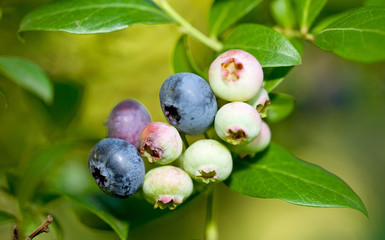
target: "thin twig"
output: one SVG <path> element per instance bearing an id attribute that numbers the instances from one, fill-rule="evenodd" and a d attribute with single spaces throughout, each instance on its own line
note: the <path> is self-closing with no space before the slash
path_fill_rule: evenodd
<path id="1" fill-rule="evenodd" d="M 19 239 L 18 236 L 18 227 L 15 225 L 13 229 L 13 236 L 12 240 L 18 240 Z"/>
<path id="2" fill-rule="evenodd" d="M 38 235 L 44 232 L 49 232 L 49 227 L 47 226 L 52 223 L 53 219 L 51 215 L 48 215 L 46 220 L 34 231 L 27 237 L 26 236 L 25 240 L 31 240 Z"/>

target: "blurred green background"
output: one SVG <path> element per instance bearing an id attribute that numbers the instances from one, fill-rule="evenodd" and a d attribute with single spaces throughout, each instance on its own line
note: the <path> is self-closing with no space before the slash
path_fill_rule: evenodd
<path id="1" fill-rule="evenodd" d="M 114 105 L 125 98 L 134 98 L 144 104 L 151 113 L 153 121 L 165 121 L 159 106 L 158 92 L 163 81 L 173 73 L 170 62 L 173 48 L 180 35 L 177 25 L 136 25 L 125 30 L 111 33 L 95 35 L 77 35 L 60 32 L 28 32 L 23 35 L 24 43 L 17 38 L 17 30 L 22 17 L 31 10 L 48 1 L 44 0 L 0 0 L 3 16 L 0 23 L 0 55 L 20 56 L 32 60 L 43 68 L 55 84 L 57 102 L 48 107 L 40 100 L 1 76 L 0 87 L 6 95 L 7 101 L 0 97 L 0 184 L 7 188 L 5 173 L 23 172 L 31 158 L 43 150 L 59 145 L 64 141 L 76 146 L 76 150 L 57 157 L 57 163 L 44 174 L 44 184 L 76 195 L 98 191 L 87 169 L 87 155 L 91 145 L 84 144 L 76 145 L 79 139 L 91 140 L 105 138 L 106 130 L 103 124 Z M 295 96 L 297 109 L 285 121 L 271 125 L 274 140 L 304 160 L 321 166 L 345 180 L 361 198 L 368 210 L 369 220 L 357 211 L 349 209 L 324 209 L 295 206 L 280 200 L 255 199 L 232 192 L 222 184 L 217 188 L 219 228 L 220 239 L 296 239 L 347 239 L 352 240 L 385 239 L 385 186 L 385 153 L 385 64 L 362 65 L 346 61 L 306 43 L 303 64 L 294 68 L 277 90 Z M 178 210 L 130 232 L 130 239 L 201 239 L 203 235 L 205 215 L 205 197 L 203 193 Z M 52 233 L 42 235 L 37 239 L 118 239 L 114 233 L 103 225 L 97 230 L 86 225 L 98 225 L 92 215 L 79 215 L 70 202 L 64 199 L 58 199 L 44 206 L 45 212 L 53 214 L 60 224 L 54 225 Z M 205 32 L 208 11 L 213 1 L 199 0 L 178 1 L 174 0 L 171 3 L 186 19 Z M 269 9 L 269 1 L 265 1 L 240 21 L 252 21 L 272 25 Z M 362 5 L 363 1 L 330 1 L 320 15 L 327 15 Z M 20 214 L 14 197 L 0 192 L 0 210 L 15 214 Z M 190 39 L 195 57 L 202 68 L 208 66 L 206 55 L 212 54 L 208 49 Z M 13 225 L 12 221 L 0 219 L 0 239 L 10 239 Z M 35 222 L 39 222 L 46 216 L 34 208 L 34 204 L 27 204 Z M 63 230 L 63 234 L 56 235 L 57 229 Z M 34 178 L 33 174 L 24 178 Z M 33 229 L 36 225 L 24 228 Z"/>

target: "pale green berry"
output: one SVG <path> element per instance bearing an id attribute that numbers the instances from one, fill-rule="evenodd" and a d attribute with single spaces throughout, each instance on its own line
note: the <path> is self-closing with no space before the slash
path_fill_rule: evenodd
<path id="1" fill-rule="evenodd" d="M 255 108 L 257 109 L 257 110 L 260 114 L 261 118 L 263 118 L 267 117 L 267 110 L 271 103 L 268 93 L 265 88 L 261 88 L 253 98 L 246 102 Z"/>
<path id="2" fill-rule="evenodd" d="M 199 140 L 188 147 L 184 154 L 183 161 L 183 167 L 188 174 L 195 180 L 199 182 L 207 183 L 214 182 L 219 182 L 223 181 L 228 178 L 232 171 L 233 163 L 231 154 L 229 150 L 221 143 L 215 140 L 209 139 L 202 139 L 204 140 Z"/>
<path id="3" fill-rule="evenodd" d="M 179 168 L 172 166 L 162 166 L 157 168 L 151 169 L 145 176 L 142 188 L 143 192 L 145 198 L 149 203 L 154 204 L 154 209 L 158 207 L 161 209 L 169 208 L 169 209 L 173 210 L 192 194 L 193 189 L 193 185 L 192 181 L 190 177 L 186 172 Z"/>
<path id="4" fill-rule="evenodd" d="M 261 66 L 257 59 L 252 55 L 242 50 L 234 49 L 225 52 L 218 56 L 212 63 L 209 70 L 209 82 L 213 91 L 219 98 L 230 101 L 246 101 L 252 98 L 260 88 L 263 81 L 263 71 Z"/>
<path id="5" fill-rule="evenodd" d="M 250 143 L 233 146 L 229 146 L 230 150 L 234 153 L 239 154 L 243 157 L 247 155 L 251 156 L 252 157 L 257 153 L 262 151 L 266 149 L 270 143 L 271 139 L 271 132 L 269 127 L 266 123 L 262 121 L 262 126 L 261 131 L 258 137 Z"/>
<path id="6" fill-rule="evenodd" d="M 215 130 L 218 136 L 223 140 L 233 145 L 236 145 L 253 141 L 259 134 L 261 129 L 261 118 L 257 110 L 250 105 L 243 102 L 233 102 L 225 105 L 219 109 L 216 115 L 214 123 Z"/>

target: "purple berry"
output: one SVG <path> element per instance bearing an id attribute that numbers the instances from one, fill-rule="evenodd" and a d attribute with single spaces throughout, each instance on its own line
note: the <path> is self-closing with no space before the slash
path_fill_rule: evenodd
<path id="1" fill-rule="evenodd" d="M 114 107 L 110 114 L 106 123 L 108 131 L 108 138 L 117 138 L 125 140 L 133 145 L 138 149 L 138 144 L 139 136 L 142 130 L 147 124 L 151 123 L 151 118 L 148 112 L 144 106 L 136 100 L 129 99 L 121 102 Z"/>
<path id="2" fill-rule="evenodd" d="M 263 80 L 263 71 L 261 66 L 257 59 L 252 55 L 242 50 L 234 49 L 225 52 L 218 56 L 212 63 L 209 70 L 209 80 L 212 90 L 218 97 L 228 101 L 247 101 L 256 95 L 262 84 Z"/>
<path id="3" fill-rule="evenodd" d="M 204 133 L 213 122 L 217 109 L 217 103 L 214 95 L 207 82 L 199 76 L 192 73 L 178 73 L 171 76 L 164 81 L 159 94 L 162 111 L 168 122 L 178 129 L 180 131 L 189 135 L 198 135 Z"/>
<path id="4" fill-rule="evenodd" d="M 139 143 L 140 153 L 142 157 L 146 158 L 151 163 L 155 162 L 159 164 L 167 164 L 172 162 L 178 158 L 181 154 L 183 149 L 183 143 L 178 131 L 177 132 L 176 128 L 167 123 L 159 122 L 154 122 L 147 125 L 142 131 L 139 138 Z"/>
<path id="5" fill-rule="evenodd" d="M 261 128 L 261 118 L 257 110 L 250 105 L 242 102 L 232 102 L 225 105 L 219 109 L 216 115 L 214 124 L 215 130 L 218 136 L 223 140 L 231 144 L 236 145 L 243 143 L 247 143 L 252 141 L 259 135 Z"/>
<path id="6" fill-rule="evenodd" d="M 153 169 L 148 172 L 145 177 L 142 189 L 145 198 L 149 203 L 154 204 L 154 208 L 158 207 L 162 209 L 167 208 L 167 207 L 172 210 L 182 203 L 184 200 L 190 196 L 193 190 L 193 184 L 191 179 L 188 174 L 181 169 L 173 166 L 161 166 Z"/>
<path id="7" fill-rule="evenodd" d="M 188 147 L 184 154 L 183 161 L 183 168 L 194 180 L 205 183 L 216 182 L 220 182 L 226 180 L 231 173 L 233 165 L 232 161 L 232 157 L 230 152 L 224 145 L 219 142 L 215 140 L 209 139 L 202 139 L 204 140 L 199 140 Z"/>
<path id="8" fill-rule="evenodd" d="M 88 159 L 88 166 L 91 173 L 99 187 L 106 193 L 118 197 L 124 198 L 134 194 L 141 186 L 144 180 L 145 172 L 144 163 L 136 148 L 126 141 L 114 138 L 106 138 L 97 143 L 91 151 L 90 151 Z"/>

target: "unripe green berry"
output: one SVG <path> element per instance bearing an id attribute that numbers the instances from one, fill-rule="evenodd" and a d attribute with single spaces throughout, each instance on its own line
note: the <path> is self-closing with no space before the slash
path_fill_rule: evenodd
<path id="1" fill-rule="evenodd" d="M 246 102 L 255 108 L 257 109 L 257 110 L 260 114 L 261 118 L 263 118 L 267 117 L 267 110 L 271 103 L 268 93 L 265 88 L 260 88 L 256 95 L 251 99 L 248 101 Z"/>
<path id="2" fill-rule="evenodd" d="M 261 86 L 263 81 L 263 71 L 261 65 L 255 57 L 247 52 L 238 49 L 234 49 L 225 52 L 218 56 L 212 63 L 209 70 L 209 79 L 210 85 L 214 93 L 220 98 L 229 101 L 246 101 L 252 98 L 257 92 Z"/>
<path id="3" fill-rule="evenodd" d="M 232 102 L 225 105 L 219 109 L 216 115 L 214 124 L 215 130 L 218 136 L 223 140 L 231 144 L 236 145 L 253 141 L 259 134 L 261 129 L 261 118 L 257 110 L 250 105 L 243 102 Z"/>
<path id="4" fill-rule="evenodd" d="M 262 126 L 261 131 L 258 137 L 250 143 L 233 146 L 229 146 L 230 150 L 234 153 L 239 154 L 243 157 L 247 155 L 251 156 L 252 157 L 257 153 L 262 151 L 267 148 L 270 143 L 271 139 L 271 132 L 268 125 L 264 122 L 262 120 Z"/>
<path id="5" fill-rule="evenodd" d="M 154 204 L 154 209 L 158 207 L 161 209 L 169 208 L 169 209 L 173 210 L 192 194 L 193 189 L 193 185 L 192 181 L 190 177 L 186 172 L 179 168 L 172 166 L 162 166 L 157 168 L 151 169 L 145 176 L 142 188 L 143 192 L 145 198 L 149 203 Z"/>
<path id="6" fill-rule="evenodd" d="M 199 140 L 188 147 L 184 154 L 183 161 L 183 167 L 188 174 L 195 180 L 199 182 L 207 183 L 214 182 L 219 182 L 223 181 L 228 178 L 231 173 L 233 165 L 232 158 L 230 151 L 222 144 L 216 140 L 208 139 L 202 139 L 204 140 Z"/>

